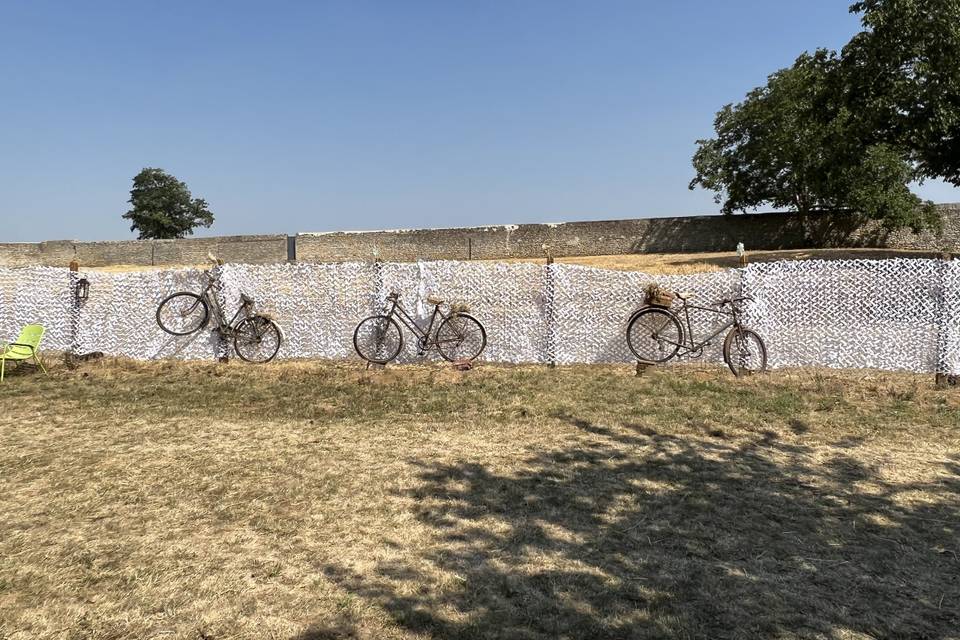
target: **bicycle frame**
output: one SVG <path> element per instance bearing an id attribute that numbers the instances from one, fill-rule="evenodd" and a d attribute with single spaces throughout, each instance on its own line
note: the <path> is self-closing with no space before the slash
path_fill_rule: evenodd
<path id="1" fill-rule="evenodd" d="M 661 337 L 664 343 L 679 347 L 680 351 L 674 357 L 682 357 L 701 350 L 710 344 L 717 337 L 732 327 L 740 326 L 739 311 L 735 306 L 731 311 L 715 308 L 689 304 L 684 299 L 682 308 L 676 312 L 666 308 L 666 311 L 677 318 L 682 332 L 679 343 Z M 690 315 L 690 309 L 705 311 L 721 316 L 730 316 L 727 320 L 709 334 L 706 338 L 699 342 L 695 342 Z"/>
<path id="2" fill-rule="evenodd" d="M 678 346 L 683 350 L 683 355 L 700 350 L 709 345 L 718 336 L 732 327 L 740 324 L 737 311 L 729 311 L 696 305 L 691 305 L 684 301 L 682 309 L 684 315 L 683 320 L 686 326 L 685 334 L 682 341 L 684 343 L 689 342 L 689 344 L 681 344 Z M 717 328 L 707 337 L 701 341 L 695 343 L 694 338 L 692 324 L 690 318 L 690 309 L 705 311 L 721 316 L 729 316 L 729 318 Z"/>
<path id="3" fill-rule="evenodd" d="M 415 319 L 408 314 L 398 299 L 393 299 L 391 309 L 385 315 L 389 318 L 395 317 L 409 330 L 416 335 L 422 344 L 422 348 L 432 348 L 437 346 L 435 339 L 431 345 L 429 338 L 438 317 L 445 319 L 449 317 L 440 310 L 440 304 L 436 304 L 432 313 L 426 330 L 422 329 Z"/>
<path id="4" fill-rule="evenodd" d="M 235 327 L 237 321 L 240 316 L 248 307 L 247 303 L 242 303 L 235 314 L 229 322 L 227 322 L 223 309 L 214 291 L 216 278 L 208 273 L 208 283 L 200 295 L 202 299 L 206 300 L 214 316 L 218 326 L 221 331 L 232 331 Z"/>

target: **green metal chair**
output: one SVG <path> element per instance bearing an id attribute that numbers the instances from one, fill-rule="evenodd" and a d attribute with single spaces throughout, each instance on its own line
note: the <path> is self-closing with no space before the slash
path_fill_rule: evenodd
<path id="1" fill-rule="evenodd" d="M 3 381 L 6 360 L 18 363 L 32 358 L 37 366 L 46 374 L 46 370 L 39 357 L 39 346 L 45 330 L 41 325 L 33 324 L 24 326 L 16 342 L 0 346 L 0 382 Z"/>

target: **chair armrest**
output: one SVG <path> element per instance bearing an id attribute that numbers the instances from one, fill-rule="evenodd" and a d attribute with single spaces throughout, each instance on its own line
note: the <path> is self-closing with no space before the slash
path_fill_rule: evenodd
<path id="1" fill-rule="evenodd" d="M 21 343 L 10 343 L 7 347 L 17 346 L 26 347 L 31 350 L 31 354 L 35 354 L 36 350 L 34 346 L 32 345 Z"/>

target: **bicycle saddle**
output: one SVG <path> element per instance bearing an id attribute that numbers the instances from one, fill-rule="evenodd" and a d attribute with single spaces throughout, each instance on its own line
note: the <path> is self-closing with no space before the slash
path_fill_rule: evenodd
<path id="1" fill-rule="evenodd" d="M 253 304 L 254 300 L 250 297 L 243 293 L 240 294 L 240 295 L 242 303 L 245 304 Z"/>
<path id="2" fill-rule="evenodd" d="M 692 292 L 677 292 L 676 296 L 683 300 L 689 299 L 694 297 L 696 295 Z"/>
<path id="3" fill-rule="evenodd" d="M 433 295 L 429 295 L 426 299 L 426 303 L 437 305 L 443 304 L 444 300 L 438 297 Z"/>

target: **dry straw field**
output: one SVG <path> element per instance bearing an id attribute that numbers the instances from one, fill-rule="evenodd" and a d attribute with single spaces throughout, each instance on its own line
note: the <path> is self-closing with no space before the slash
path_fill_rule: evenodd
<path id="1" fill-rule="evenodd" d="M 719 271 L 739 266 L 739 260 L 734 251 L 713 253 L 648 254 L 635 254 L 568 257 L 557 258 L 555 262 L 616 270 L 641 271 L 656 275 L 686 274 Z M 939 258 L 939 253 L 923 251 L 879 249 L 805 249 L 799 250 L 750 251 L 746 254 L 750 262 L 773 262 L 783 260 L 838 260 L 904 258 Z M 112 272 L 143 271 L 172 268 L 168 266 L 113 265 L 89 268 L 96 271 Z M 490 260 L 485 262 L 525 262 L 544 263 L 546 258 L 523 258 Z M 180 266 L 203 269 L 208 268 L 208 264 Z"/>
<path id="2" fill-rule="evenodd" d="M 655 275 L 679 275 L 719 271 L 740 266 L 739 258 L 734 251 L 713 253 L 647 254 L 634 254 L 556 258 L 557 263 L 575 264 L 600 268 L 643 272 Z M 840 260 L 906 258 L 928 258 L 939 257 L 936 253 L 919 251 L 876 249 L 806 249 L 800 250 L 747 251 L 747 258 L 750 263 L 803 260 Z"/>
<path id="3" fill-rule="evenodd" d="M 370 374 L 354 364 L 284 363 L 257 368 L 237 364 L 137 363 L 110 360 L 51 370 L 50 377 L 16 371 L 0 388 L 0 639 L 269 638 L 316 640 L 323 638 L 957 638 L 960 634 L 960 392 L 934 389 L 929 377 L 858 372 L 777 372 L 739 382 L 719 368 L 663 367 L 636 378 L 629 367 L 483 367 L 463 373 L 432 365 L 391 368 Z"/>

